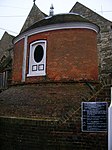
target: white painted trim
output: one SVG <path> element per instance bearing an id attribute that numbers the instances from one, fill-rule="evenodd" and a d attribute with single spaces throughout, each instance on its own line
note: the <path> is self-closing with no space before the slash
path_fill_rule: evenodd
<path id="1" fill-rule="evenodd" d="M 99 31 L 99 29 L 97 25 L 90 23 L 82 22 L 84 23 L 80 22 L 73 22 L 71 23 L 64 23 L 56 24 L 48 25 L 40 27 L 35 28 L 27 31 L 17 36 L 14 40 L 14 44 L 24 38 L 25 35 L 29 36 L 39 33 L 50 31 L 56 30 L 69 29 L 87 29 L 95 31 L 97 34 Z"/>
<path id="2" fill-rule="evenodd" d="M 27 48 L 27 36 L 25 36 L 24 39 L 24 45 L 23 58 L 22 71 L 22 82 L 25 82 L 26 74 L 26 62 Z"/>
<path id="3" fill-rule="evenodd" d="M 27 77 L 36 76 L 45 76 L 46 74 L 46 42 L 48 41 L 44 40 L 38 40 L 36 41 L 31 43 L 30 46 L 30 52 L 29 61 L 29 65 Z M 32 55 L 33 55 L 35 49 L 38 44 L 43 45 L 42 48 L 43 46 L 44 51 L 43 60 L 42 58 L 41 62 L 38 63 L 36 62 L 35 61 Z M 40 71 L 36 70 L 37 71 L 32 71 L 32 65 L 37 65 L 38 68 L 38 65 L 42 65 L 43 64 L 44 65 L 44 69 Z"/>
<path id="4" fill-rule="evenodd" d="M 112 86 L 111 89 L 111 100 L 110 105 L 108 109 L 108 150 L 112 150 Z"/>

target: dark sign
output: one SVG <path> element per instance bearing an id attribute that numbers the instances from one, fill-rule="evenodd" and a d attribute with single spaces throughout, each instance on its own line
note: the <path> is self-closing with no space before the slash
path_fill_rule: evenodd
<path id="1" fill-rule="evenodd" d="M 108 113 L 107 114 L 108 110 L 108 107 L 107 102 L 82 102 L 82 131 L 87 132 L 94 132 L 107 131 L 108 121 L 108 117 L 107 119 Z"/>

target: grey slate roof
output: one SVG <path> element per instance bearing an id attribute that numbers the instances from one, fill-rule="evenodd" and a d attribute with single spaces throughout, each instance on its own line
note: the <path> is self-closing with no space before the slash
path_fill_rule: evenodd
<path id="1" fill-rule="evenodd" d="M 24 31 L 24 32 L 35 28 L 54 24 L 67 23 L 78 22 L 82 22 L 93 23 L 91 22 L 90 21 L 86 19 L 82 16 L 76 13 L 68 13 L 66 14 L 58 14 L 51 16 L 45 18 L 39 21 L 38 21 L 31 26 L 25 30 Z"/>

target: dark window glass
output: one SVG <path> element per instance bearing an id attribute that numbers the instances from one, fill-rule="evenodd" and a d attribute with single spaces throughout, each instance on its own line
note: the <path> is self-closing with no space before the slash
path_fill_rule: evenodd
<path id="1" fill-rule="evenodd" d="M 42 60 L 44 53 L 43 47 L 40 45 L 39 45 L 35 48 L 34 55 L 34 60 L 38 63 Z"/>

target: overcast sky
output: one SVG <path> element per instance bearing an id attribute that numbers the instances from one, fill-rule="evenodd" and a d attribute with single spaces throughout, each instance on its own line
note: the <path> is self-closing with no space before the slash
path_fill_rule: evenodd
<path id="1" fill-rule="evenodd" d="M 14 35 L 15 36 L 19 33 L 33 5 L 33 0 L 0 0 L 0 40 L 3 35 L 5 31 L 5 30 L 10 34 Z M 60 13 L 67 13 L 70 11 L 77 1 L 77 0 L 36 0 L 36 4 L 40 9 L 42 11 L 47 14 L 49 14 L 49 10 L 52 3 L 54 7 L 54 12 L 55 14 Z M 112 21 L 112 0 L 78 0 L 78 2 L 79 2 L 89 8 L 98 13 L 109 20 Z"/>

